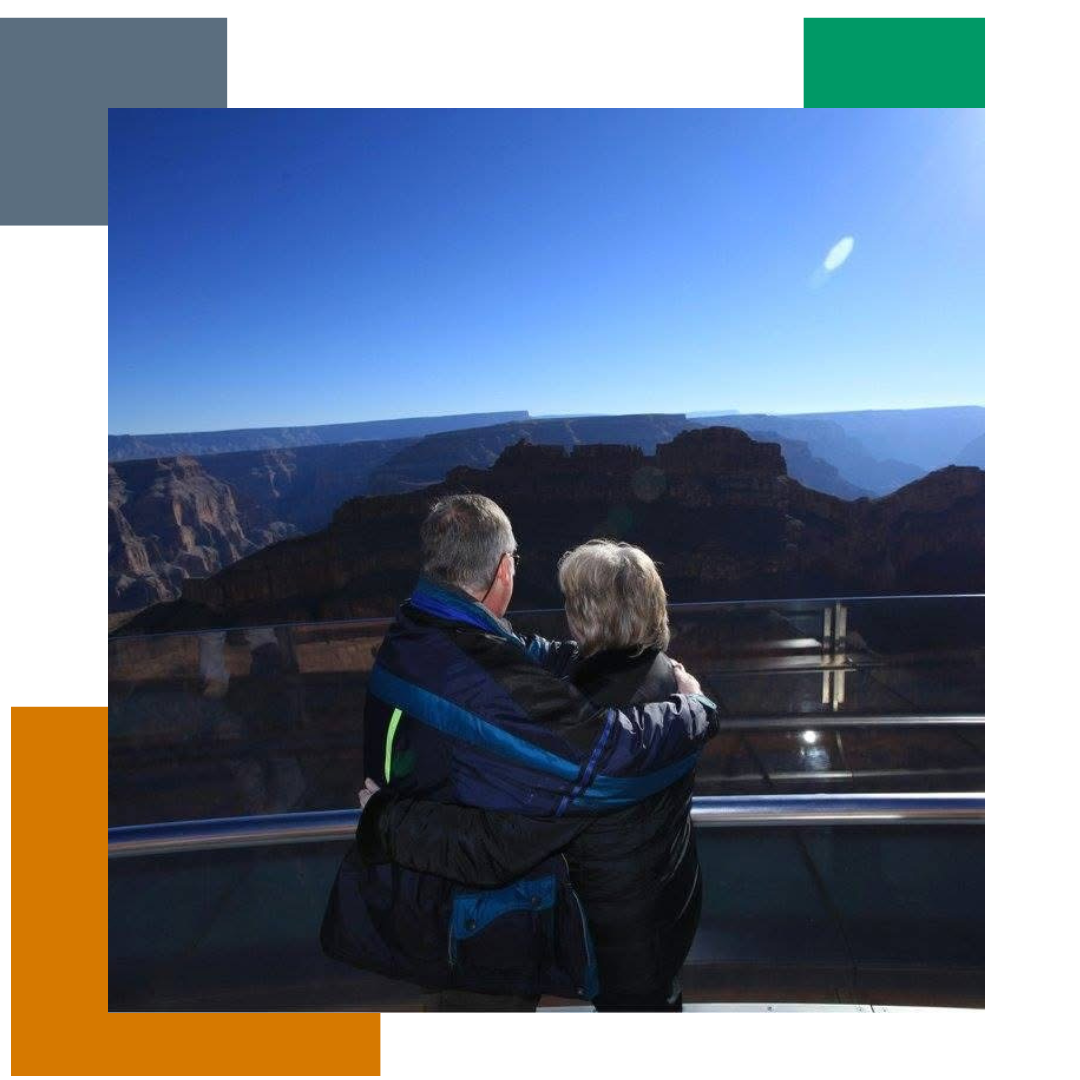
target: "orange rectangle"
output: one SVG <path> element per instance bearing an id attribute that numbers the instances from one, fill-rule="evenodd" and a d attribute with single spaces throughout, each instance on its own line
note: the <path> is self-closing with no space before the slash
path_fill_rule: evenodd
<path id="1" fill-rule="evenodd" d="M 107 708 L 12 708 L 11 714 L 12 835 L 11 846 L 11 1075 L 380 1075 L 380 1021 L 378 1013 L 109 1013 L 108 1008 L 108 759 Z"/>

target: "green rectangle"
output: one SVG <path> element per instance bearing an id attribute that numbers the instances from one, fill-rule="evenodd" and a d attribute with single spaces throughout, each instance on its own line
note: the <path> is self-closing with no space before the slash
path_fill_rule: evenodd
<path id="1" fill-rule="evenodd" d="M 970 18 L 805 18 L 804 23 L 804 107 L 985 107 L 985 19 Z"/>

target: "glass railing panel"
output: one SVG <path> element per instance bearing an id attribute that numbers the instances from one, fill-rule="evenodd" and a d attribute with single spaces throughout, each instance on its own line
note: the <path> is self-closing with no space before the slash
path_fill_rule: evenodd
<path id="1" fill-rule="evenodd" d="M 703 920 L 682 976 L 688 1001 L 803 1000 L 981 1004 L 983 956 L 983 828 L 971 825 L 697 829 L 704 884 Z M 114 1010 L 411 1009 L 422 1005 L 419 990 L 407 984 L 357 971 L 322 956 L 317 936 L 326 900 L 345 846 L 335 842 L 118 859 L 110 862 L 110 1008 Z"/>
<path id="2" fill-rule="evenodd" d="M 416 988 L 355 970 L 324 957 L 317 939 L 325 904 L 345 847 L 340 842 L 190 853 L 110 861 L 109 870 L 109 1006 L 111 1010 L 213 1011 L 346 1008 L 351 1007 L 378 1010 L 416 1006 Z"/>
<path id="3" fill-rule="evenodd" d="M 811 828 L 799 832 L 840 920 L 857 967 L 866 968 L 942 965 L 955 969 L 982 969 L 984 958 L 985 901 L 984 880 L 984 830 L 980 828 L 923 826 L 883 827 L 861 829 Z"/>
<path id="4" fill-rule="evenodd" d="M 972 826 L 884 826 L 782 829 L 698 830 L 706 892 L 702 923 L 683 974 L 688 1000 L 786 1000 L 957 1005 L 980 1005 L 984 994 L 984 831 Z"/>
<path id="5" fill-rule="evenodd" d="M 973 725 L 897 727 L 885 718 L 855 727 L 832 728 L 810 724 L 782 729 L 725 731 L 704 750 L 697 769 L 696 792 L 701 795 L 839 792 L 983 791 L 985 784 L 982 728 Z"/>
<path id="6" fill-rule="evenodd" d="M 703 877 L 703 910 L 699 930 L 689 956 L 689 965 L 760 965 L 830 967 L 850 978 L 843 937 L 801 854 L 796 829 L 755 828 L 744 830 L 696 830 Z"/>
<path id="7" fill-rule="evenodd" d="M 981 729 L 967 725 L 953 728 L 893 729 L 882 727 L 846 728 L 834 734 L 840 749 L 839 759 L 850 772 L 854 787 L 862 791 L 983 791 L 985 787 L 984 754 Z"/>
<path id="8" fill-rule="evenodd" d="M 715 741 L 701 761 L 698 789 L 703 792 L 786 790 L 776 783 L 831 790 L 849 773 L 853 784 L 865 780 L 871 790 L 974 790 L 981 763 L 980 744 L 971 730 L 966 745 L 950 733 L 825 733 L 814 748 L 798 742 L 814 717 L 978 713 L 983 711 L 983 603 L 982 596 L 749 602 L 672 606 L 672 652 L 688 665 L 729 717 L 789 717 L 793 730 L 780 736 L 747 735 Z M 110 825 L 190 818 L 328 809 L 352 804 L 362 772 L 362 716 L 367 677 L 389 620 L 350 621 L 110 639 Z M 515 625 L 556 638 L 567 635 L 561 612 L 519 614 Z M 922 771 L 921 777 L 882 779 L 872 773 Z"/>

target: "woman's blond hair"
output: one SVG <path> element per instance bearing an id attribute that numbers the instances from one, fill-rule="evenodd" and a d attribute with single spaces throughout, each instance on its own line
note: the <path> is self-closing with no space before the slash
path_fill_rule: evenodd
<path id="1" fill-rule="evenodd" d="M 565 599 L 565 610 L 570 630 L 584 657 L 610 649 L 665 650 L 670 642 L 666 592 L 655 563 L 642 549 L 627 543 L 598 539 L 588 542 L 564 554 L 559 562 L 558 580 Z"/>

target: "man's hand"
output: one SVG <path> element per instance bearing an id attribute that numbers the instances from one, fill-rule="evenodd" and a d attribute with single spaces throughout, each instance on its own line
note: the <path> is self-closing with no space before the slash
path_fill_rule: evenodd
<path id="1" fill-rule="evenodd" d="M 358 792 L 360 808 L 363 810 L 370 799 L 381 788 L 370 778 L 366 778 L 363 789 Z"/>
<path id="2" fill-rule="evenodd" d="M 678 692 L 682 694 L 701 694 L 701 686 L 697 679 L 689 673 L 681 663 L 673 660 L 672 665 Z"/>

